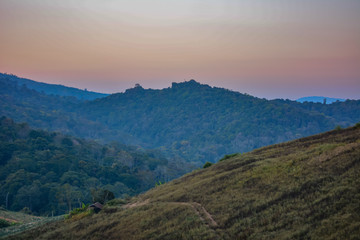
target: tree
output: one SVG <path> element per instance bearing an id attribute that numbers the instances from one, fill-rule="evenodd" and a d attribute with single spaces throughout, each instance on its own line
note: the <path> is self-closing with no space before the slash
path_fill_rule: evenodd
<path id="1" fill-rule="evenodd" d="M 79 202 L 82 197 L 83 197 L 81 191 L 79 191 L 79 189 L 70 185 L 71 184 L 66 183 L 60 187 L 57 193 L 57 197 L 60 205 L 64 205 L 67 207 L 67 211 L 70 212 L 73 208 L 74 205 Z"/>
<path id="2" fill-rule="evenodd" d="M 106 189 L 102 189 L 101 188 L 97 189 L 92 189 L 91 192 L 93 202 L 99 202 L 103 204 L 104 204 L 109 201 L 115 198 L 114 193 Z"/>

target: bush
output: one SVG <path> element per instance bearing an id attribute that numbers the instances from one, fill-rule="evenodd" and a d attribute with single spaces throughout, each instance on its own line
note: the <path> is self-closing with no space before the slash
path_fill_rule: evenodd
<path id="1" fill-rule="evenodd" d="M 101 188 L 99 189 L 93 189 L 92 188 L 91 193 L 93 200 L 93 202 L 98 202 L 102 204 L 105 204 L 109 201 L 115 198 L 115 197 L 114 193 L 106 189 L 101 189 Z"/>
<path id="2" fill-rule="evenodd" d="M 106 205 L 111 206 L 123 205 L 127 203 L 127 201 L 123 199 L 119 199 L 119 198 L 117 199 L 113 199 L 109 201 L 108 201 Z"/>
<path id="3" fill-rule="evenodd" d="M 25 207 L 19 212 L 23 212 L 22 213 L 31 215 L 32 214 L 31 210 L 27 207 Z"/>
<path id="4" fill-rule="evenodd" d="M 155 187 L 156 187 L 160 186 L 166 182 L 161 182 L 160 180 L 157 182 L 155 182 Z"/>
<path id="5" fill-rule="evenodd" d="M 206 162 L 203 167 L 203 168 L 207 168 L 213 165 L 214 164 L 210 162 Z"/>
<path id="6" fill-rule="evenodd" d="M 74 221 L 79 220 L 87 216 L 91 216 L 94 212 L 95 211 L 91 209 L 87 209 L 86 211 L 78 213 L 75 215 L 71 216 L 71 220 Z"/>
<path id="7" fill-rule="evenodd" d="M 0 228 L 3 228 L 8 227 L 12 225 L 11 223 L 3 219 L 0 219 Z"/>
<path id="8" fill-rule="evenodd" d="M 238 155 L 240 153 L 233 153 L 235 154 L 231 154 L 225 155 L 222 159 L 218 160 L 221 161 L 234 157 Z"/>
<path id="9" fill-rule="evenodd" d="M 76 208 L 71 211 L 70 212 L 69 214 L 65 215 L 65 219 L 71 219 L 75 220 L 80 219 L 86 216 L 91 215 L 94 211 L 91 209 L 89 209 L 89 204 L 86 205 L 84 204 L 83 203 L 81 208 Z"/>

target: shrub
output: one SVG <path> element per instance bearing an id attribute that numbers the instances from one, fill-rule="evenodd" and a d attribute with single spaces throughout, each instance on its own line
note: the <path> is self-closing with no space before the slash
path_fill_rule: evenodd
<path id="1" fill-rule="evenodd" d="M 164 181 L 164 183 L 159 180 L 158 182 L 155 182 L 155 187 L 157 187 L 165 183 Z"/>
<path id="2" fill-rule="evenodd" d="M 31 215 L 32 214 L 31 210 L 27 207 L 25 207 L 19 212 L 23 212 L 22 213 Z"/>
<path id="3" fill-rule="evenodd" d="M 92 215 L 94 211 L 91 209 L 89 209 L 89 204 L 86 205 L 84 204 L 83 203 L 81 208 L 76 208 L 71 211 L 70 212 L 69 214 L 65 215 L 65 219 L 70 219 L 77 220 L 87 216 Z"/>
<path id="4" fill-rule="evenodd" d="M 221 159 L 218 161 L 222 161 L 233 157 L 238 155 L 240 153 L 233 153 L 235 154 L 230 154 L 226 155 Z"/>
<path id="5" fill-rule="evenodd" d="M 0 219 L 0 228 L 3 228 L 8 227 L 12 225 L 11 223 L 3 219 Z"/>
<path id="6" fill-rule="evenodd" d="M 106 189 L 101 189 L 101 188 L 99 189 L 93 189 L 92 188 L 91 193 L 93 200 L 93 202 L 100 202 L 101 204 L 105 204 L 109 201 L 115 198 L 115 197 L 114 193 Z"/>
<path id="7" fill-rule="evenodd" d="M 86 211 L 78 213 L 75 215 L 71 216 L 71 220 L 75 221 L 78 220 L 79 220 L 87 216 L 91 216 L 94 212 L 95 211 L 91 209 L 87 209 Z"/>
<path id="8" fill-rule="evenodd" d="M 207 168 L 213 165 L 214 164 L 210 162 L 206 162 L 203 166 L 203 168 Z"/>
<path id="9" fill-rule="evenodd" d="M 110 206 L 114 206 L 123 205 L 127 203 L 127 201 L 123 199 L 117 198 L 119 199 L 113 199 L 109 201 L 108 201 L 106 205 Z"/>

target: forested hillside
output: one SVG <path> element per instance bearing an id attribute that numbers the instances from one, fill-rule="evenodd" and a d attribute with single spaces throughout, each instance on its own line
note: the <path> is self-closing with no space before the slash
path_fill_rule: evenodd
<path id="1" fill-rule="evenodd" d="M 257 98 L 249 95 L 201 84 L 193 80 L 181 83 L 174 83 L 171 87 L 161 90 L 143 89 L 140 85 L 127 91 L 91 101 L 81 101 L 73 97 L 50 96 L 15 84 L 11 81 L 0 78 L 0 115 L 11 117 L 17 121 L 27 122 L 33 127 L 59 131 L 79 137 L 93 139 L 103 142 L 117 141 L 125 144 L 138 145 L 147 148 L 161 150 L 167 157 L 178 161 L 185 160 L 199 166 L 208 161 L 214 162 L 226 154 L 234 152 L 246 152 L 259 147 L 311 135 L 333 129 L 339 125 L 343 127 L 353 125 L 360 120 L 360 101 L 350 100 L 331 104 L 311 103 L 300 103 L 288 100 L 269 100 Z"/>
<path id="2" fill-rule="evenodd" d="M 101 145 L 95 142 L 63 135 L 58 133 L 32 129 L 26 124 L 16 124 L 9 118 L 1 117 L 0 125 L 0 206 L 16 211 L 26 208 L 34 214 L 62 214 L 84 203 L 91 203 L 98 194 L 105 190 L 112 192 L 117 197 L 124 197 L 139 193 L 152 187 L 160 181 L 165 182 L 186 172 L 170 162 L 157 151 L 143 150 L 136 147 L 131 147 L 113 143 L 105 145 Z"/>
<path id="3" fill-rule="evenodd" d="M 0 73 L 0 79 L 5 79 L 12 82 L 21 87 L 23 85 L 30 89 L 50 95 L 67 96 L 71 96 L 75 97 L 80 100 L 93 100 L 97 98 L 105 97 L 110 94 L 98 93 L 79 89 L 71 87 L 67 87 L 62 85 L 52 84 L 43 83 L 24 78 L 21 78 L 11 74 Z"/>
<path id="4" fill-rule="evenodd" d="M 160 90 L 146 90 L 139 86 L 128 90 L 124 93 L 114 94 L 108 97 L 83 104 L 81 110 L 83 116 L 106 125 L 109 129 L 120 130 L 134 137 L 144 146 L 152 148 L 159 148 L 171 155 L 176 155 L 199 162 L 215 161 L 225 154 L 233 152 L 246 152 L 259 147 L 289 140 L 318 133 L 335 128 L 336 125 L 348 126 L 360 121 L 360 101 L 348 101 L 329 105 L 314 103 L 307 103 L 303 104 L 288 100 L 272 100 L 260 99 L 249 95 L 201 84 L 192 80 L 184 83 L 174 83 L 171 88 Z"/>
<path id="5" fill-rule="evenodd" d="M 81 108 L 82 101 L 74 97 L 49 95 L 30 89 L 23 85 L 19 86 L 14 82 L 5 78 L 0 78 L 0 116 L 6 116 L 11 118 L 18 122 L 27 122 L 31 127 L 40 128 L 46 130 L 52 130 L 59 131 L 63 133 L 90 139 L 94 140 L 105 139 L 109 141 L 117 139 L 119 142 L 123 142 L 122 137 L 128 139 L 131 137 L 122 135 L 117 131 L 109 131 L 105 125 L 96 122 L 85 118 L 77 113 L 77 110 Z"/>
<path id="6" fill-rule="evenodd" d="M 226 239 L 358 239 L 360 232 L 360 124 L 348 129 L 333 131 L 289 142 L 261 148 L 248 153 L 233 155 L 205 169 L 195 171 L 171 182 L 154 188 L 147 192 L 134 198 L 127 204 L 122 200 L 116 200 L 107 205 L 100 213 L 89 216 L 80 215 L 69 220 L 48 224 L 9 239 L 93 239 Z"/>

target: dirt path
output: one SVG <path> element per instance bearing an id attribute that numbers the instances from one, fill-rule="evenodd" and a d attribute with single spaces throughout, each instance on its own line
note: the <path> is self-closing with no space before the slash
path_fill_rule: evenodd
<path id="1" fill-rule="evenodd" d="M 144 200 L 146 201 L 131 203 L 127 204 L 122 207 L 126 209 L 127 208 L 141 207 L 139 206 L 147 205 L 149 203 L 149 199 Z"/>
<path id="2" fill-rule="evenodd" d="M 217 222 L 213 219 L 212 215 L 199 203 L 195 202 L 163 202 L 165 203 L 181 205 L 188 206 L 192 208 L 196 214 L 197 215 L 198 215 L 201 220 L 210 227 L 214 228 L 218 226 Z M 142 201 L 124 205 L 123 208 L 128 209 L 126 208 L 131 208 L 143 206 L 149 204 L 150 200 L 148 199 L 144 200 L 146 201 Z"/>
<path id="3" fill-rule="evenodd" d="M 199 203 L 195 202 L 170 202 L 168 203 L 183 205 L 192 207 L 194 211 L 199 217 L 201 220 L 211 227 L 216 227 L 218 226 L 217 222 L 213 219 L 212 215 Z"/>
<path id="4" fill-rule="evenodd" d="M 199 203 L 194 202 L 190 203 L 194 208 L 195 209 L 197 210 L 199 208 L 202 210 L 197 212 L 199 212 L 199 216 L 201 216 L 200 212 L 202 212 L 204 214 L 208 221 L 210 226 L 215 227 L 219 226 L 218 225 L 216 221 L 214 220 L 212 216 L 200 203 Z"/>

